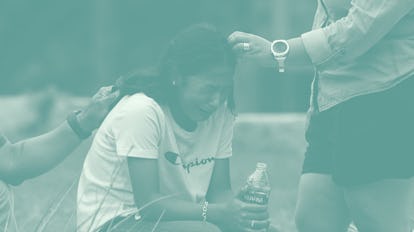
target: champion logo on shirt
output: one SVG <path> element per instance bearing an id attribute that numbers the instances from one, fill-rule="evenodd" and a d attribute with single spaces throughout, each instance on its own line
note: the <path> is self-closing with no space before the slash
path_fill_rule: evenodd
<path id="1" fill-rule="evenodd" d="M 186 163 L 182 163 L 180 158 L 178 154 L 171 152 L 166 152 L 164 155 L 165 157 L 171 164 L 176 165 L 181 165 L 187 173 L 190 173 L 190 169 L 194 167 L 196 167 L 206 165 L 212 162 L 214 162 L 214 157 L 205 158 L 203 159 L 199 159 L 197 158 L 191 161 Z"/>

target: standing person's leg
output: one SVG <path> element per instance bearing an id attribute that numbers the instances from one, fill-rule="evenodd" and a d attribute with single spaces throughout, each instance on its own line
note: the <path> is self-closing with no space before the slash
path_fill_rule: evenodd
<path id="1" fill-rule="evenodd" d="M 299 186 L 299 191 L 296 212 L 296 224 L 299 232 L 337 232 L 346 231 L 350 222 L 349 215 L 345 201 L 342 189 L 335 185 L 332 180 L 330 175 L 316 174 L 308 173 L 302 175 Z"/>
<path id="2" fill-rule="evenodd" d="M 333 181 L 331 176 L 332 170 L 333 145 L 336 138 L 334 135 L 336 124 L 335 117 L 337 113 L 337 109 L 331 109 L 323 112 L 317 113 L 311 111 L 309 124 L 306 133 L 306 137 L 308 145 L 303 166 L 302 174 L 299 185 L 299 190 L 296 209 L 296 225 L 299 232 L 340 232 L 346 230 L 350 222 L 349 216 L 342 189 L 337 186 Z"/>
<path id="3" fill-rule="evenodd" d="M 334 157 L 334 163 L 333 176 L 336 183 L 344 186 L 346 199 L 353 219 L 359 230 L 363 232 L 382 232 L 388 231 L 399 232 L 409 231 L 408 223 L 411 204 L 411 200 L 414 196 L 412 190 L 412 182 L 410 177 L 414 176 L 414 170 L 411 166 L 414 162 L 414 147 L 412 146 L 414 133 L 414 109 L 411 102 L 414 97 L 414 76 L 393 87 L 384 91 L 354 98 L 342 104 L 339 116 L 339 139 L 336 145 L 337 151 Z"/>
<path id="4" fill-rule="evenodd" d="M 359 232 L 409 232 L 409 214 L 414 196 L 413 187 L 413 181 L 410 179 L 388 179 L 386 180 L 381 180 L 373 183 L 367 184 L 361 186 L 347 187 L 345 191 L 345 197 L 352 216 L 353 220 L 358 228 Z"/>

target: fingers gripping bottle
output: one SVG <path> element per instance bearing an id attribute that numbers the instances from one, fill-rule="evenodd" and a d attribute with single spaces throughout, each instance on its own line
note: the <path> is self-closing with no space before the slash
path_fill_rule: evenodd
<path id="1" fill-rule="evenodd" d="M 268 203 L 268 201 L 271 189 L 268 177 L 267 171 L 267 167 L 266 163 L 258 162 L 256 166 L 256 170 L 249 176 L 245 184 L 241 189 L 237 197 L 242 201 L 249 203 L 264 205 Z"/>

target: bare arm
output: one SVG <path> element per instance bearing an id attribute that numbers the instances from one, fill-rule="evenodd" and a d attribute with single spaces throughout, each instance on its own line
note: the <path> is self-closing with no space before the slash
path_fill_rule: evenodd
<path id="1" fill-rule="evenodd" d="M 14 144 L 9 143 L 5 145 L 0 154 L 0 176 L 7 182 L 13 184 L 17 184 L 25 180 L 39 175 L 47 171 L 55 166 L 59 163 L 79 145 L 81 141 L 65 121 L 56 128 L 45 134 L 18 142 Z"/>
<path id="2" fill-rule="evenodd" d="M 150 219 L 156 220 L 165 209 L 163 220 L 202 220 L 202 212 L 201 205 L 187 200 L 183 200 L 180 195 L 166 196 L 162 195 L 159 190 L 158 165 L 156 159 L 128 158 L 128 164 L 135 201 L 138 208 L 145 206 L 150 202 L 154 202 L 153 203 L 142 209 L 141 213 Z M 209 211 L 216 211 L 216 214 L 222 215 L 223 206 L 219 205 L 209 205 Z"/>
<path id="3" fill-rule="evenodd" d="M 7 182 L 13 184 L 18 184 L 26 179 L 35 177 L 44 173 L 51 169 L 67 157 L 82 141 L 69 125 L 66 120 L 56 128 L 49 132 L 39 136 L 23 140 L 13 144 L 7 143 L 0 149 L 0 177 Z M 110 93 L 108 88 L 102 88 L 93 98 L 90 104 L 77 116 L 77 120 L 79 127 L 86 131 L 90 131 L 99 126 L 101 122 L 107 114 L 109 110 L 109 106 L 117 98 L 117 93 Z"/>
<path id="4" fill-rule="evenodd" d="M 254 61 L 265 66 L 276 66 L 276 62 L 272 55 L 270 47 L 272 42 L 268 40 L 257 35 L 241 32 L 236 31 L 231 34 L 228 39 L 229 43 L 233 46 L 233 50 L 242 58 Z M 289 54 L 287 58 L 287 65 L 301 66 L 306 65 L 312 65 L 311 59 L 308 55 L 303 42 L 302 38 L 298 37 L 299 38 L 293 38 L 287 41 L 289 44 L 290 50 Z M 249 43 L 249 50 L 243 50 L 243 43 Z"/>
<path id="5" fill-rule="evenodd" d="M 210 203 L 219 203 L 228 202 L 234 199 L 234 195 L 231 188 L 230 179 L 230 169 L 229 159 L 215 159 L 215 167 L 211 179 L 209 187 L 206 198 Z"/>

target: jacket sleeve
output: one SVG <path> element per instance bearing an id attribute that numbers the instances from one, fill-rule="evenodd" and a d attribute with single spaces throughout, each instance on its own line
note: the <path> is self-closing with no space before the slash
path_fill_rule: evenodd
<path id="1" fill-rule="evenodd" d="M 313 30 L 302 35 L 302 39 L 306 50 L 315 66 L 326 65 L 332 61 L 339 63 L 350 61 L 364 54 L 388 33 L 400 20 L 414 9 L 414 0 L 352 0 L 350 8 L 346 16 L 322 28 Z"/>

